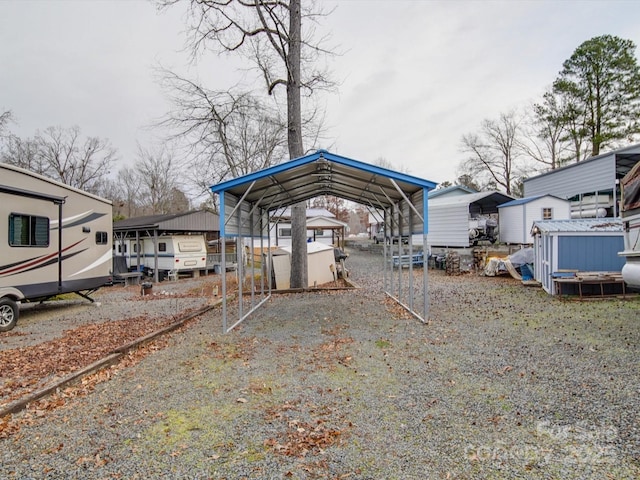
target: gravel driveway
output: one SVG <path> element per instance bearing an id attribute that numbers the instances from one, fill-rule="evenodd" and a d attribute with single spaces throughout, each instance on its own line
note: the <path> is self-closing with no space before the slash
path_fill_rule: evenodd
<path id="1" fill-rule="evenodd" d="M 230 479 L 347 478 L 351 479 L 500 478 L 562 479 L 640 478 L 640 374 L 638 370 L 640 334 L 640 303 L 638 299 L 576 302 L 551 298 L 537 288 L 525 287 L 509 278 L 468 275 L 453 277 L 438 271 L 430 272 L 431 317 L 426 325 L 404 314 L 381 294 L 379 281 L 380 257 L 354 250 L 347 261 L 353 280 L 363 288 L 353 291 L 277 295 L 233 332 L 222 335 L 220 310 L 211 310 L 190 326 L 168 337 L 168 343 L 127 369 L 119 369 L 89 395 L 68 399 L 65 405 L 48 411 L 28 410 L 14 416 L 29 421 L 16 433 L 0 441 L 0 478 L 35 478 L 140 479 L 157 478 Z M 152 316 L 155 302 L 130 302 L 144 306 Z"/>

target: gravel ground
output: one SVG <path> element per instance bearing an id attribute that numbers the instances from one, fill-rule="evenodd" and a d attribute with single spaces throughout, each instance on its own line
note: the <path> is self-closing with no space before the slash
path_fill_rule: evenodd
<path id="1" fill-rule="evenodd" d="M 167 339 L 164 348 L 150 349 L 151 353 L 130 367 L 117 370 L 89 395 L 68 399 L 64 405 L 49 411 L 29 410 L 13 416 L 26 422 L 18 432 L 0 441 L 0 478 L 115 478 L 271 479 L 286 478 L 415 479 L 432 478 L 631 479 L 640 477 L 640 445 L 639 300 L 561 301 L 509 278 L 485 278 L 470 274 L 456 277 L 430 270 L 431 317 L 426 325 L 403 313 L 380 292 L 380 257 L 353 249 L 347 262 L 353 280 L 363 288 L 353 291 L 276 295 L 234 331 L 222 335 L 220 311 L 215 309 Z M 124 301 L 113 290 L 103 294 L 101 307 L 82 307 L 74 318 L 129 314 L 160 314 L 161 302 Z M 174 288 L 199 289 L 195 281 Z"/>
<path id="2" fill-rule="evenodd" d="M 206 299 L 199 295 L 185 296 L 188 292 L 199 293 L 201 283 L 209 281 L 204 278 L 199 281 L 183 279 L 178 282 L 164 282 L 152 287 L 150 296 L 145 298 L 141 297 L 141 287 L 136 285 L 124 287 L 120 285 L 104 287 L 91 295 L 95 302 L 93 303 L 74 294 L 67 294 L 62 301 L 50 301 L 42 303 L 28 303 L 22 305 L 17 326 L 9 332 L 0 334 L 0 351 L 35 345 L 61 336 L 64 331 L 88 324 L 116 320 L 143 315 L 153 318 L 160 318 L 190 308 L 198 308 L 206 303 Z"/>

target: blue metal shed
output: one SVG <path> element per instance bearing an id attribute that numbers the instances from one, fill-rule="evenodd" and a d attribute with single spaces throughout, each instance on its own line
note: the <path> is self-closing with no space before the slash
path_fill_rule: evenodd
<path id="1" fill-rule="evenodd" d="M 534 237 L 535 269 L 534 278 L 541 283 L 544 290 L 551 294 L 556 294 L 553 278 L 554 274 L 568 270 L 586 272 L 620 272 L 625 262 L 618 254 L 624 247 L 623 227 L 621 220 L 609 218 L 599 219 L 543 220 L 534 222 L 531 233 Z"/>

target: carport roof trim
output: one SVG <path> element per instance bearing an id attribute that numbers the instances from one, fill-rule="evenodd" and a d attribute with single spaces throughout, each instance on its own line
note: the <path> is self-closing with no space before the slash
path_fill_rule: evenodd
<path id="1" fill-rule="evenodd" d="M 253 182 L 262 180 L 269 177 L 276 179 L 282 179 L 282 184 L 293 176 L 295 171 L 301 169 L 309 164 L 322 159 L 346 167 L 351 170 L 369 173 L 373 175 L 388 178 L 412 186 L 414 191 L 421 189 L 433 190 L 438 185 L 433 182 L 410 175 L 331 153 L 325 150 L 319 150 L 311 154 L 295 159 L 255 172 L 211 186 L 210 191 L 218 194 L 229 191 L 233 194 L 241 193 L 237 189 Z M 334 188 L 330 194 L 356 202 L 353 194 L 344 189 Z M 303 196 L 297 197 L 293 195 L 285 202 L 278 203 L 277 207 L 287 206 L 311 198 L 308 193 Z M 332 175 L 339 177 L 340 174 L 332 171 Z M 334 179 L 331 179 L 332 186 L 337 185 Z M 317 196 L 327 193 L 320 191 Z"/>

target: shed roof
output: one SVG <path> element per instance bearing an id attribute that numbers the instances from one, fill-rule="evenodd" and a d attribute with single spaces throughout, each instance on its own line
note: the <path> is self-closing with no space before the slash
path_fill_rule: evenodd
<path id="1" fill-rule="evenodd" d="M 488 191 L 486 192 L 471 193 L 464 195 L 448 196 L 440 198 L 429 199 L 431 206 L 470 204 L 478 204 L 483 210 L 492 209 L 498 209 L 496 207 L 514 199 L 510 196 L 501 192 L 493 191 Z"/>
<path id="2" fill-rule="evenodd" d="M 552 220 L 544 220 L 534 221 L 532 229 L 537 228 L 540 233 L 561 233 L 568 232 L 572 233 L 597 232 L 623 232 L 623 227 L 621 219 L 607 218 L 592 219 Z"/>
<path id="3" fill-rule="evenodd" d="M 448 187 L 442 188 L 429 192 L 429 199 L 433 199 L 440 196 L 469 194 L 470 193 L 478 193 L 477 190 L 471 188 L 463 185 L 453 185 Z"/>
<path id="4" fill-rule="evenodd" d="M 386 208 L 424 189 L 433 190 L 437 183 L 331 153 L 325 150 L 319 150 L 314 153 L 253 173 L 211 186 L 212 193 L 226 192 L 251 204 L 269 211 L 288 206 L 322 195 L 331 195 L 358 203 Z"/>
<path id="5" fill-rule="evenodd" d="M 508 207 L 526 204 L 538 200 L 542 198 L 548 197 L 553 198 L 558 200 L 567 201 L 567 200 L 561 198 L 553 195 L 539 195 L 535 196 L 527 197 L 519 199 L 516 199 L 500 205 L 499 204 L 498 208 Z"/>
<path id="6" fill-rule="evenodd" d="M 311 228 L 345 228 L 348 226 L 347 223 L 341 221 L 335 218 L 326 217 L 322 216 L 307 218 L 306 224 L 308 229 Z"/>
<path id="7" fill-rule="evenodd" d="M 219 216 L 215 213 L 204 210 L 197 210 L 193 211 L 172 214 L 152 215 L 135 217 L 119 221 L 114 223 L 113 228 L 114 232 L 122 232 L 140 230 L 184 231 L 200 232 L 215 231 L 219 231 Z"/>

